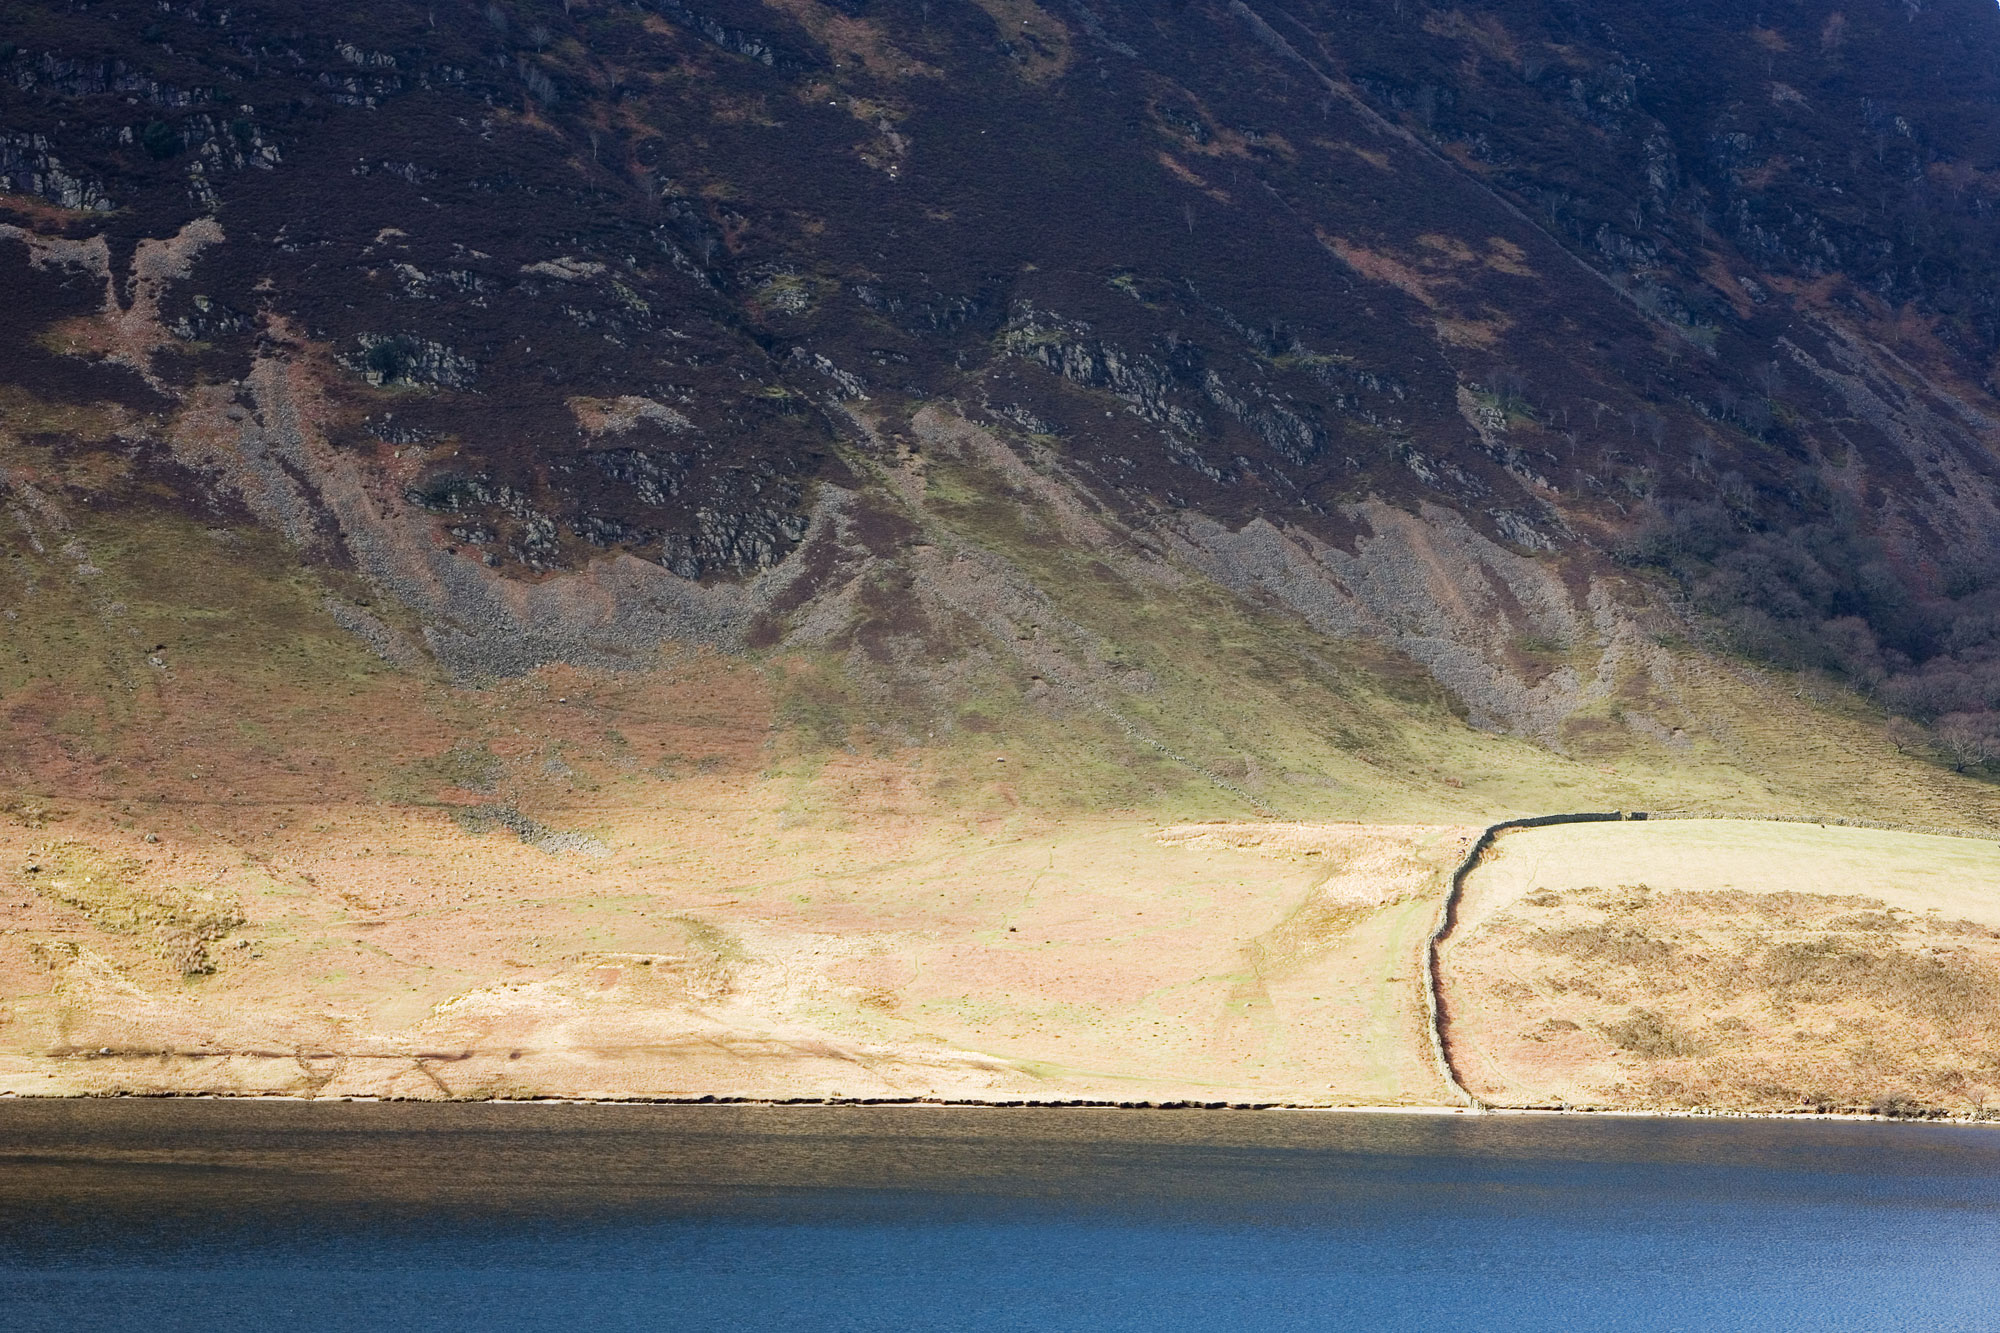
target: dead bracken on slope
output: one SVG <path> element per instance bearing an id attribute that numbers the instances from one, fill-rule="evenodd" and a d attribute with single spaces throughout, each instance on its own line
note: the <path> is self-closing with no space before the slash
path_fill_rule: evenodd
<path id="1" fill-rule="evenodd" d="M 1999 860 L 1991 842 L 1802 825 L 1694 821 L 1512 832 L 1468 884 L 1463 927 L 1447 944 L 1443 974 L 1451 1005 L 1454 1067 L 1471 1090 L 1496 1104 L 1615 1106 L 1792 1112 L 1806 1110 L 1985 1115 L 2000 1094 L 2000 1054 L 1992 1040 L 2000 1004 L 2000 918 L 1988 886 Z"/>

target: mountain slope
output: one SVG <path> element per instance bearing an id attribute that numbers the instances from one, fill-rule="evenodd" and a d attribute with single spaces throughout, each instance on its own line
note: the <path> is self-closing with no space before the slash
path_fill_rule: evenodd
<path id="1" fill-rule="evenodd" d="M 866 0 L 169 5 L 18 3 L 0 15 L 0 691 L 9 855 L 106 865 L 144 901 L 52 897 L 27 876 L 9 973 L 46 998 L 117 975 L 149 994 L 207 987 L 268 932 L 288 932 L 281 981 L 226 977 L 294 1005 L 322 953 L 366 949 L 367 921 L 467 921 L 466 892 L 527 904 L 541 874 L 587 905 L 520 917 L 574 948 L 478 953 L 412 993 L 439 1005 L 523 973 L 568 1005 L 569 961 L 608 948 L 631 893 L 751 935 L 794 892 L 801 936 L 972 925 L 906 922 L 942 849 L 1063 848 L 1163 820 L 1419 821 L 1442 828 L 1553 809 L 1628 808 L 1836 814 L 1978 830 L 2000 821 L 1984 765 L 2000 752 L 1994 290 L 2000 11 L 1967 3 L 1681 7 L 1490 0 L 1477 5 Z M 867 919 L 797 882 L 800 864 L 852 855 L 873 866 Z M 707 957 L 679 936 L 626 949 Z"/>
<path id="2" fill-rule="evenodd" d="M 1299 5 L 1053 8 L 600 5 L 163 10 L 136 35 L 106 7 L 15 11 L 8 38 L 13 384 L 40 404 L 119 404 L 162 452 L 318 558 L 357 567 L 430 625 L 432 650 L 456 676 L 641 658 L 662 638 L 732 644 L 785 633 L 759 611 L 839 595 L 793 554 L 827 501 L 909 446 L 924 405 L 1048 447 L 1091 505 L 1206 550 L 1204 519 L 1233 531 L 1258 518 L 1305 540 L 1349 547 L 1371 524 L 1354 505 L 1445 506 L 1514 550 L 1555 552 L 1573 586 L 1619 551 L 1670 569 L 1756 653 L 1845 672 L 1918 716 L 1985 711 L 1981 624 L 1992 524 L 1988 190 L 1995 16 L 1973 5 L 1799 16 L 1781 31 L 1719 5 L 1662 28 L 1640 13 L 1522 4 L 1427 12 Z M 562 572 L 606 607 L 577 619 Z M 621 564 L 625 552 L 693 587 Z"/>

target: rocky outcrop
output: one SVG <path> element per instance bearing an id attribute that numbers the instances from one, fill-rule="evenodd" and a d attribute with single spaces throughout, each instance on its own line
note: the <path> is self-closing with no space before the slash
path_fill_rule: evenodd
<path id="1" fill-rule="evenodd" d="M 0 189 L 36 196 L 59 208 L 82 211 L 109 212 L 115 206 L 103 185 L 70 171 L 55 154 L 46 136 L 28 132 L 0 133 Z"/>

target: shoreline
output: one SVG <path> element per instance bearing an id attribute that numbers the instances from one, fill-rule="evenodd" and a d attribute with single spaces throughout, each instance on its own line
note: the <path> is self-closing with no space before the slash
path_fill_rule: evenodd
<path id="1" fill-rule="evenodd" d="M 1045 1111 L 1299 1113 L 1415 1116 L 1478 1119 L 1489 1117 L 1605 1119 L 1794 1121 L 1936 1125 L 2000 1130 L 2000 1111 L 1981 1116 L 1944 1113 L 1899 1113 L 1864 1110 L 1806 1111 L 1620 1107 L 1393 1105 L 1335 1105 L 1289 1102 L 1165 1101 L 1156 1102 L 1091 1099 L 956 1100 L 932 1098 L 757 1098 L 707 1094 L 695 1096 L 432 1098 L 361 1096 L 318 1097 L 263 1093 L 242 1094 L 157 1092 L 124 1092 L 45 1095 L 0 1091 L 0 1106 L 10 1102 L 39 1104 L 120 1101 L 282 1103 L 302 1105 L 360 1105 L 560 1107 L 723 1107 L 780 1109 L 859 1108 L 1016 1111 L 1027 1113 Z"/>

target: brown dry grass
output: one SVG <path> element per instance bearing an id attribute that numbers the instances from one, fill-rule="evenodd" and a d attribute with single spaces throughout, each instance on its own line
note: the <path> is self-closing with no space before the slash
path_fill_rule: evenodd
<path id="1" fill-rule="evenodd" d="M 136 858 L 107 855 L 81 841 L 63 840 L 37 846 L 22 862 L 18 871 L 19 882 L 53 902 L 75 909 L 104 931 L 146 937 L 173 966 L 188 976 L 214 971 L 207 947 L 244 923 L 239 903 L 228 893 L 162 881 L 149 875 L 147 865 Z"/>
<path id="2" fill-rule="evenodd" d="M 1499 1102 L 1559 1102 L 1775 1110 L 1867 1108 L 1975 1113 L 2000 1100 L 2000 895 L 1993 888 L 2000 859 L 1991 843 L 1810 826 L 1671 823 L 1650 830 L 1514 834 L 1468 887 L 1467 923 L 1448 951 L 1445 975 L 1453 1018 L 1454 1056 L 1474 1090 Z M 1630 872 L 1651 861 L 1652 874 L 1607 887 L 1585 882 L 1606 870 Z"/>
<path id="3" fill-rule="evenodd" d="M 228 807 L 182 807 L 151 845 L 95 803 L 25 811 L 0 829 L 0 852 L 36 866 L 37 891 L 0 909 L 0 1086 L 22 1092 L 201 1091 L 417 1096 L 624 1095 L 828 1096 L 1433 1103 L 1441 1094 L 1424 1052 L 1417 952 L 1465 830 L 1278 827 L 1267 849 L 1246 828 L 1161 832 L 1141 822 L 1034 828 L 1019 821 L 946 822 L 906 790 L 906 816 L 795 820 L 794 808 L 875 773 L 830 770 L 805 783 L 742 772 L 629 780 L 672 795 L 651 804 L 611 792 L 593 816 L 540 809 L 526 841 L 510 822 L 361 807 L 249 821 Z M 187 975 L 158 955 L 156 932 L 199 924 L 166 883 L 199 884 L 242 909 L 209 974 Z M 586 818 L 605 855 L 550 854 L 536 845 Z"/>

